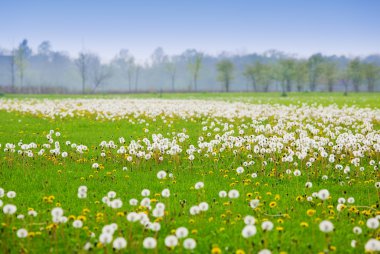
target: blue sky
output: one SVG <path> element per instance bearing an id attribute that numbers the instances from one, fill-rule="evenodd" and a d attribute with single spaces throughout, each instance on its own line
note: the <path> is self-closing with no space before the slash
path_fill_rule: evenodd
<path id="1" fill-rule="evenodd" d="M 195 48 L 214 55 L 224 51 L 236 53 L 263 52 L 269 49 L 276 49 L 306 57 L 315 52 L 330 54 L 361 55 L 380 52 L 380 1 L 356 0 L 276 0 L 247 1 L 239 0 L 192 0 L 184 1 L 146 0 L 134 1 L 66 0 L 62 1 L 24 0 L 0 0 L 0 48 L 9 48 L 19 43 L 23 38 L 27 38 L 34 50 L 42 40 L 50 40 L 55 50 L 66 50 L 74 57 L 84 46 L 87 50 L 96 52 L 105 59 L 110 59 L 122 48 L 127 48 L 140 60 L 147 58 L 156 47 L 162 46 L 168 54 L 179 53 L 188 48 Z"/>

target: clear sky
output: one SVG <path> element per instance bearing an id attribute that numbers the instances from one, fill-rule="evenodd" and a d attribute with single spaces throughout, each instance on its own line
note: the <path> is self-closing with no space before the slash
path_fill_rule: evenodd
<path id="1" fill-rule="evenodd" d="M 118 1 L 114 0 L 64 0 L 60 1 L 36 0 L 0 0 L 0 48 L 10 48 L 26 37 L 34 50 L 42 40 L 50 40 L 54 49 L 67 51 L 73 57 L 83 48 L 95 52 L 108 61 L 122 48 L 128 49 L 140 60 L 148 57 L 156 47 L 162 46 L 168 54 L 179 53 L 188 48 L 193 48 L 213 54 L 217 54 L 223 51 L 238 53 L 263 52 L 269 49 L 276 49 L 306 57 L 315 52 L 330 54 L 361 55 L 380 52 L 380 1 L 358 0 L 257 0 L 179 0 L 175 1 L 153 0 Z"/>

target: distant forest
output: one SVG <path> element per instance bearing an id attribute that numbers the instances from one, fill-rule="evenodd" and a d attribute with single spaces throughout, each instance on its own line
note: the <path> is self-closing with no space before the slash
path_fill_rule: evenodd
<path id="1" fill-rule="evenodd" d="M 330 55 L 324 55 L 320 53 L 313 54 L 308 58 L 300 58 L 280 51 L 270 50 L 262 54 L 249 54 L 239 55 L 224 53 L 214 56 L 193 49 L 189 49 L 178 55 L 167 55 L 163 48 L 159 47 L 152 52 L 150 59 L 143 64 L 137 63 L 133 55 L 129 50 L 123 49 L 108 63 L 104 64 L 96 53 L 84 50 L 74 58 L 70 57 L 67 53 L 53 50 L 50 41 L 43 41 L 39 46 L 37 52 L 33 52 L 25 38 L 15 49 L 0 49 L 0 92 L 29 93 L 101 93 L 110 92 L 114 93 L 212 91 L 216 92 L 225 91 L 253 91 L 262 92 L 279 91 L 284 94 L 293 91 L 340 91 L 344 92 L 375 91 L 380 91 L 380 55 L 369 55 L 365 57 L 353 57 Z"/>

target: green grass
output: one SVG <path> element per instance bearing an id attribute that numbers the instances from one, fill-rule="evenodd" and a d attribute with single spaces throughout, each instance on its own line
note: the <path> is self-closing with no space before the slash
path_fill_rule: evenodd
<path id="1" fill-rule="evenodd" d="M 372 170 L 369 162 L 372 158 L 378 162 L 380 154 L 374 153 L 363 158 L 361 162 L 367 169 L 363 172 L 352 166 L 351 179 L 345 179 L 345 174 L 334 169 L 326 160 L 319 157 L 310 170 L 305 168 L 305 161 L 296 160 L 300 167 L 281 162 L 282 154 L 276 153 L 262 157 L 255 155 L 253 159 L 256 163 L 246 168 L 242 175 L 237 175 L 235 169 L 243 163 L 252 152 L 245 149 L 235 156 L 232 149 L 227 149 L 222 155 L 209 158 L 197 157 L 192 164 L 184 153 L 178 157 L 165 156 L 163 163 L 154 160 L 129 163 L 124 157 L 108 151 L 106 158 L 101 158 L 99 143 L 104 140 L 118 142 L 118 137 L 125 137 L 128 143 L 132 140 L 142 139 L 154 133 L 164 134 L 186 130 L 190 138 L 184 143 L 183 148 L 196 143 L 199 136 L 204 136 L 201 122 L 215 120 L 206 118 L 189 120 L 174 117 L 172 127 L 159 119 L 155 122 L 148 118 L 142 123 L 123 120 L 113 121 L 97 121 L 92 117 L 50 120 L 30 115 L 0 111 L 0 143 L 3 149 L 6 142 L 16 143 L 21 140 L 25 143 L 34 142 L 38 144 L 46 143 L 46 136 L 51 129 L 61 132 L 62 136 L 54 138 L 60 142 L 63 151 L 69 151 L 69 157 L 63 158 L 49 155 L 28 158 L 0 151 L 0 187 L 18 193 L 15 199 L 1 198 L 4 202 L 17 204 L 17 214 L 25 214 L 25 220 L 19 220 L 0 213 L 0 253 L 61 253 L 80 252 L 87 241 L 96 244 L 103 225 L 115 222 L 120 226 L 114 236 L 123 236 L 128 240 L 127 253 L 157 253 L 142 249 L 142 240 L 148 236 L 156 236 L 158 240 L 158 252 L 191 253 L 180 247 L 170 250 L 164 247 L 164 238 L 181 225 L 187 227 L 197 243 L 194 253 L 209 253 L 220 248 L 223 253 L 234 253 L 239 250 L 254 254 L 267 247 L 274 253 L 317 253 L 326 250 L 338 253 L 363 253 L 365 242 L 371 237 L 379 236 L 380 231 L 366 229 L 365 221 L 379 213 L 379 194 L 373 184 L 379 180 L 378 172 Z M 163 99 L 219 99 L 231 101 L 245 101 L 255 103 L 272 103 L 289 104 L 308 103 L 348 105 L 378 108 L 379 94 L 350 94 L 347 98 L 338 94 L 316 93 L 292 94 L 284 98 L 274 94 L 257 94 L 247 93 L 217 94 L 163 94 Z M 157 235 L 141 226 L 127 221 L 124 215 L 137 209 L 127 204 L 130 198 L 142 199 L 140 192 L 145 188 L 150 189 L 152 197 L 165 204 L 168 213 L 161 222 L 161 229 Z M 58 205 L 62 206 L 66 216 L 85 215 L 84 229 L 73 229 L 71 221 L 54 229 L 49 211 Z M 257 220 L 257 235 L 245 240 L 240 234 L 244 226 L 243 217 L 252 214 Z M 123 208 L 115 210 L 104 205 L 100 200 L 112 189 L 124 202 Z M 324 202 L 317 200 L 308 203 L 304 198 L 321 189 L 329 189 L 332 198 Z M 66 140 L 88 146 L 89 150 L 80 157 L 64 144 Z M 158 98 L 153 94 L 133 95 L 90 95 L 85 98 L 101 97 L 106 98 Z M 355 197 L 355 203 L 339 213 L 336 209 L 338 197 Z M 210 205 L 209 210 L 195 216 L 188 215 L 190 207 L 204 201 Z M 77 98 L 83 96 L 29 95 L 6 95 L 5 98 Z M 240 197 L 234 200 L 218 198 L 219 190 L 239 189 Z M 320 220 L 330 219 L 335 227 L 334 233 L 323 234 L 318 227 Z M 25 239 L 17 239 L 15 231 L 22 227 L 36 234 Z M 82 185 L 88 186 L 88 199 L 77 199 L 77 188 Z M 157 180 L 156 174 L 160 170 L 165 170 L 174 174 L 174 179 Z M 270 220 L 275 224 L 272 232 L 263 232 L 260 227 L 263 220 Z M 249 200 L 256 197 L 260 199 L 260 209 L 252 210 L 248 205 Z M 300 177 L 284 174 L 287 168 L 303 170 Z M 171 192 L 170 199 L 154 196 L 159 192 L 168 187 Z M 112 247 L 93 247 L 96 253 L 112 253 Z M 237 136 L 237 126 L 250 123 L 250 119 L 236 119 L 234 129 Z M 361 225 L 364 234 L 358 236 L 353 234 L 352 227 Z M 27 216 L 28 207 L 39 212 L 35 219 Z M 192 187 L 199 181 L 205 182 L 205 189 L 196 190 Z M 104 168 L 96 170 L 90 167 L 94 161 L 100 163 Z M 348 154 L 339 164 L 350 165 L 349 157 L 353 154 Z M 358 242 L 357 249 L 350 248 L 350 243 L 355 238 Z M 306 181 L 311 181 L 314 186 L 310 189 L 304 188 Z M 257 171 L 260 177 L 253 179 L 250 175 Z M 97 234 L 95 239 L 89 238 L 89 231 Z M 310 217 L 306 214 L 311 209 L 317 213 Z M 327 181 L 320 180 L 323 174 L 330 176 Z M 55 196 L 50 202 L 42 199 L 49 196 Z M 276 118 L 268 121 L 272 126 L 277 123 Z M 263 159 L 269 162 L 268 166 L 262 167 Z M 246 135 L 255 134 L 253 130 L 248 129 Z M 143 133 L 149 122 L 149 133 Z M 269 207 L 270 202 L 276 202 L 276 207 Z M 102 220 L 97 217 L 98 212 L 103 214 Z M 307 223 L 308 227 L 301 227 L 302 222 Z M 128 171 L 121 171 L 124 166 L 128 167 Z M 90 209 L 86 214 L 82 209 Z"/>

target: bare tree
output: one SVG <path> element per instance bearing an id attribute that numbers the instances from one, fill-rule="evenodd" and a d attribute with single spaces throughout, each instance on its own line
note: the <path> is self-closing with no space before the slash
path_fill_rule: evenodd
<path id="1" fill-rule="evenodd" d="M 75 62 L 80 74 L 82 83 L 82 93 L 85 94 L 85 87 L 88 74 L 88 67 L 89 57 L 87 53 L 83 52 L 81 52 Z"/>
<path id="2" fill-rule="evenodd" d="M 136 68 L 135 60 L 134 58 L 127 49 L 122 49 L 112 62 L 115 66 L 116 67 L 120 69 L 122 73 L 126 74 L 127 81 L 129 93 L 130 92 L 132 91 L 133 77 L 134 72 Z"/>
<path id="3" fill-rule="evenodd" d="M 97 88 L 98 88 L 104 84 L 108 79 L 112 77 L 112 70 L 108 66 L 100 64 L 100 62 L 96 63 L 94 63 L 93 68 L 93 84 L 94 82 L 93 92 L 95 92 Z"/>

